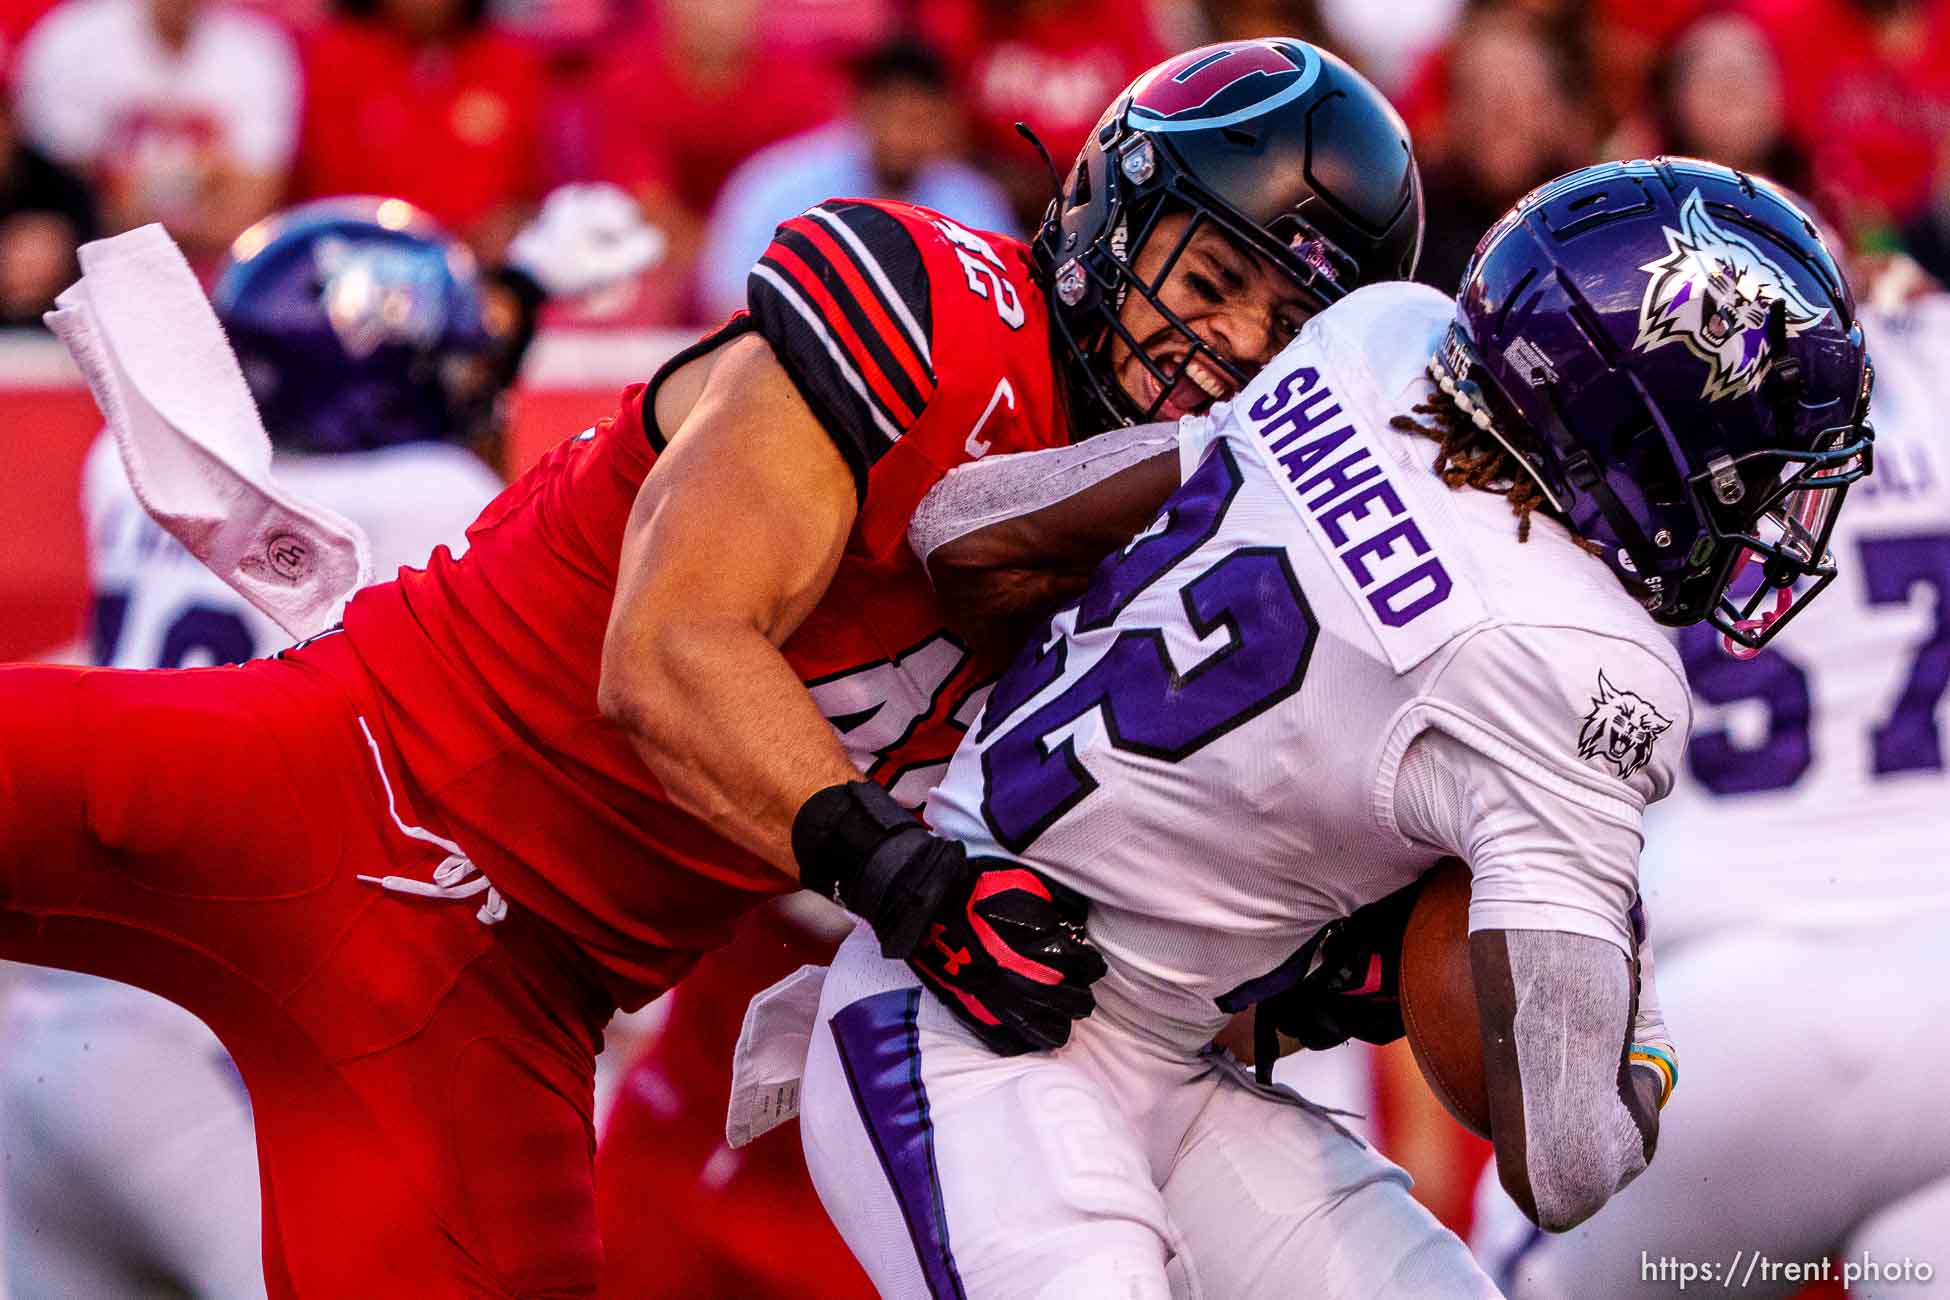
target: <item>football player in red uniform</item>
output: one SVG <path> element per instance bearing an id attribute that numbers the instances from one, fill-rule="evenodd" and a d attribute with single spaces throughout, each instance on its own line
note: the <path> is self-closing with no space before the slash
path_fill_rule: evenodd
<path id="1" fill-rule="evenodd" d="M 267 1281 L 286 1294 L 588 1295 L 600 1253 L 591 1185 L 591 1061 L 605 1018 L 667 987 L 755 901 L 804 883 L 855 911 L 1000 1051 L 1060 1044 L 1103 966 L 1081 933 L 1082 905 L 1014 864 L 971 859 L 909 814 L 975 712 L 990 665 L 953 631 L 904 535 L 915 504 L 944 473 L 994 452 L 1051 448 L 1130 420 L 1177 417 L 1236 390 L 1315 310 L 1361 283 L 1407 274 L 1420 242 L 1421 200 L 1404 128 L 1380 95 L 1334 57 L 1295 41 L 1263 40 L 1195 50 L 1146 73 L 1106 114 L 1033 248 L 906 205 L 833 200 L 786 224 L 750 277 L 750 308 L 625 394 L 619 414 L 560 445 L 483 512 L 459 561 L 444 552 L 353 599 L 340 631 L 243 667 L 158 673 L 20 666 L 0 669 L 0 956 L 109 974 L 160 992 L 202 1016 L 229 1046 L 252 1093 L 265 1195 Z M 1142 512 L 1088 490 L 975 538 L 991 569 L 1028 576 L 1123 541 Z"/>
<path id="2" fill-rule="evenodd" d="M 619 1300 L 690 1300 L 695 1297 L 819 1296 L 821 1300 L 869 1300 L 877 1294 L 817 1199 L 800 1146 L 787 1131 L 733 1149 L 727 1137 L 727 1116 L 733 1102 L 730 1061 L 753 995 L 804 966 L 825 966 L 851 926 L 846 914 L 803 891 L 754 908 L 742 918 L 728 944 L 707 954 L 659 1004 L 656 1025 L 604 1114 L 596 1159 L 596 1185 L 604 1248 L 601 1295 Z M 645 1216 L 644 1206 L 682 1202 L 682 1217 Z"/>

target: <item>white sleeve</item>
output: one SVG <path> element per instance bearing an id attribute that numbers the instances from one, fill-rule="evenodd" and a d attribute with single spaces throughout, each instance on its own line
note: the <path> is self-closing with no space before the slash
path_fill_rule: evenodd
<path id="1" fill-rule="evenodd" d="M 105 430 L 98 434 L 85 457 L 81 482 L 80 505 L 85 530 L 87 568 L 91 591 L 99 592 L 109 585 L 134 582 L 130 557 L 137 549 L 129 544 L 146 519 L 133 492 L 112 436 Z"/>
<path id="2" fill-rule="evenodd" d="M 1172 449 L 1179 435 L 1175 421 L 1118 428 L 1064 447 L 986 457 L 951 469 L 927 494 L 912 515 L 907 535 L 911 551 L 924 563 L 937 548 L 1003 520 L 1021 517 L 1070 498 L 1122 470 Z"/>
<path id="3" fill-rule="evenodd" d="M 1557 930 L 1606 940 L 1629 956 L 1635 948 L 1629 911 L 1637 897 L 1643 810 L 1669 790 L 1690 728 L 1690 701 L 1679 668 L 1650 644 L 1572 628 L 1504 628 L 1480 632 L 1449 661 L 1397 731 L 1401 747 L 1389 792 L 1396 826 L 1403 837 L 1466 860 L 1473 874 L 1470 929 Z"/>
<path id="4" fill-rule="evenodd" d="M 1227 403 L 1217 403 L 1207 414 L 1182 417 L 1179 423 L 1180 482 L 1188 481 L 1200 466 L 1212 444 L 1223 436 L 1227 427 L 1235 427 L 1235 422 L 1227 418 L 1232 407 Z"/>
<path id="5" fill-rule="evenodd" d="M 474 453 L 454 444 L 423 442 L 370 451 L 323 456 L 281 456 L 274 462 L 273 475 L 293 494 L 323 506 L 354 522 L 367 534 L 375 581 L 390 581 L 402 566 L 424 567 L 435 548 L 446 544 L 457 558 L 466 549 L 466 531 L 504 486 L 499 477 Z"/>
<path id="6" fill-rule="evenodd" d="M 1639 931 L 1638 955 L 1639 973 L 1636 1010 L 1633 1027 L 1634 1043 L 1659 1045 L 1671 1051 L 1671 1034 L 1664 1019 L 1656 983 L 1654 949 L 1649 926 L 1642 925 Z M 1639 920 L 1644 920 L 1642 908 Z"/>

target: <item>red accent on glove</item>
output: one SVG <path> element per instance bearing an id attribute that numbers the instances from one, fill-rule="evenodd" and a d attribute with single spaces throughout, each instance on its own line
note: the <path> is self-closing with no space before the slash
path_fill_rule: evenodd
<path id="1" fill-rule="evenodd" d="M 961 967 L 972 960 L 972 955 L 967 948 L 953 948 L 943 941 L 946 930 L 945 924 L 937 922 L 932 925 L 927 942 L 944 957 L 944 969 L 947 976 L 954 976 L 959 974 Z"/>
<path id="2" fill-rule="evenodd" d="M 982 1024 L 990 1026 L 1000 1026 L 1001 1022 L 981 1001 L 963 990 L 947 983 L 924 966 L 910 962 L 911 967 L 938 989 L 954 996 L 972 1016 Z"/>
<path id="3" fill-rule="evenodd" d="M 1383 985 L 1383 967 L 1382 958 L 1379 953 L 1372 953 L 1368 970 L 1363 984 L 1358 988 L 1350 990 L 1345 996 L 1362 996 L 1377 993 Z"/>
<path id="4" fill-rule="evenodd" d="M 1027 958 L 1006 944 L 987 921 L 976 913 L 976 904 L 998 894 L 1020 889 L 1046 901 L 1051 901 L 1051 895 L 1041 879 L 1033 872 L 1026 869 L 986 872 L 978 879 L 969 899 L 966 914 L 972 930 L 987 952 L 1005 969 L 1022 977 L 1044 985 L 1057 985 L 1064 981 L 1061 973 L 1050 967 Z"/>

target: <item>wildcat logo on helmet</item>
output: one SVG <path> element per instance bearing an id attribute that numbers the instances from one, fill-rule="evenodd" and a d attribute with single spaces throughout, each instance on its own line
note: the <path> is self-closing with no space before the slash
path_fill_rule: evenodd
<path id="1" fill-rule="evenodd" d="M 1664 228 L 1669 254 L 1639 268 L 1651 276 L 1640 309 L 1636 348 L 1648 352 L 1677 341 L 1709 366 L 1702 396 L 1710 402 L 1756 390 L 1768 369 L 1767 318 L 1774 302 L 1784 302 L 1786 331 L 1793 338 L 1819 322 L 1828 312 L 1808 302 L 1781 269 L 1748 240 L 1716 224 L 1707 213 L 1698 189 L 1680 207 L 1680 229 Z"/>
<path id="2" fill-rule="evenodd" d="M 1620 778 L 1628 778 L 1646 765 L 1658 738 L 1671 728 L 1672 721 L 1636 692 L 1614 688 L 1601 669 L 1598 679 L 1598 691 L 1581 726 L 1578 747 L 1579 758 L 1601 758 L 1610 764 Z"/>
<path id="3" fill-rule="evenodd" d="M 430 346 L 446 327 L 446 301 L 442 289 L 444 266 L 440 252 L 327 236 L 319 239 L 313 251 L 314 269 L 319 280 L 325 314 L 349 357 L 363 361 L 385 343 L 402 343 L 416 347 Z"/>
<path id="4" fill-rule="evenodd" d="M 1218 128 L 1251 120 L 1297 99 L 1314 84 L 1321 72 L 1321 60 L 1311 47 L 1295 41 L 1260 40 L 1211 49 L 1195 50 L 1158 66 L 1133 87 L 1128 115 L 1131 125 L 1145 130 L 1166 132 Z"/>

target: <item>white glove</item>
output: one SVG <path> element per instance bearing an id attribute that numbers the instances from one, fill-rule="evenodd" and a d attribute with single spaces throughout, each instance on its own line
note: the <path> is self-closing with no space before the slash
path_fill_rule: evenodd
<path id="1" fill-rule="evenodd" d="M 566 184 L 549 194 L 536 218 L 519 232 L 508 245 L 506 264 L 530 276 L 550 298 L 573 298 L 595 293 L 641 273 L 661 259 L 667 242 L 661 230 L 645 222 L 638 204 L 624 191 L 611 183 Z"/>

